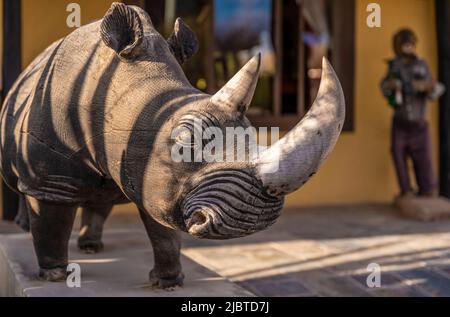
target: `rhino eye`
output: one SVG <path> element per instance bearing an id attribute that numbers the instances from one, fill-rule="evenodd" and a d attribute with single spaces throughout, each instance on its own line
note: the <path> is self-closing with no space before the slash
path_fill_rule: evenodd
<path id="1" fill-rule="evenodd" d="M 197 150 L 202 150 L 207 143 L 209 138 L 205 134 L 205 128 L 208 121 L 203 118 L 202 115 L 189 113 L 182 117 L 177 126 L 174 141 L 180 146 Z"/>
<path id="2" fill-rule="evenodd" d="M 187 128 L 183 129 L 182 129 L 177 136 L 176 135 L 175 142 L 179 145 L 185 147 L 193 147 L 194 145 L 194 137 L 193 132 L 189 129 L 185 129 Z"/>

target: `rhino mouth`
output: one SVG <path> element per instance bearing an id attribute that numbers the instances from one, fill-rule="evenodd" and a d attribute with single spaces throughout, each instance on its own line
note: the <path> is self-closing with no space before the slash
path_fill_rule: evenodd
<path id="1" fill-rule="evenodd" d="M 250 174 L 242 171 L 230 170 L 221 170 L 203 176 L 201 182 L 186 195 L 182 205 L 183 215 L 186 231 L 193 236 L 210 239 L 228 239 L 242 237 L 262 230 L 273 224 L 280 215 L 283 205 L 283 200 L 266 194 L 260 183 Z"/>

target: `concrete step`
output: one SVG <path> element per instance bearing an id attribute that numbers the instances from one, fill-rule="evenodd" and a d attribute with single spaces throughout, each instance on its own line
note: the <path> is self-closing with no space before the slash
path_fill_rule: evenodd
<path id="1" fill-rule="evenodd" d="M 107 228 L 104 234 L 105 249 L 101 253 L 94 255 L 85 254 L 79 251 L 76 246 L 76 235 L 73 236 L 70 242 L 70 262 L 79 264 L 81 268 L 81 288 L 70 288 L 63 282 L 58 283 L 44 282 L 37 279 L 38 267 L 30 235 L 24 233 L 16 234 L 0 235 L 0 296 L 20 296 L 39 297 L 56 296 L 60 297 L 109 296 L 164 297 L 194 297 L 198 296 L 227 297 L 254 296 L 251 293 L 184 256 L 181 259 L 185 276 L 185 286 L 171 291 L 152 289 L 148 283 L 148 273 L 153 266 L 153 257 L 151 247 L 145 232 L 135 228 Z"/>
<path id="2" fill-rule="evenodd" d="M 0 221 L 0 234 L 6 234 L 21 233 L 24 231 L 18 227 L 14 222 L 6 221 Z"/>

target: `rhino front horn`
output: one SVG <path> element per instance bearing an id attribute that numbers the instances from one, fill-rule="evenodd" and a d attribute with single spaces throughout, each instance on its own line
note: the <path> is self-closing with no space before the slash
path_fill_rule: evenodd
<path id="1" fill-rule="evenodd" d="M 332 67 L 324 57 L 322 67 L 322 78 L 317 97 L 309 111 L 299 123 L 281 139 L 268 148 L 259 155 L 255 162 L 258 176 L 269 194 L 273 196 L 281 196 L 295 191 L 308 181 L 316 172 L 333 148 L 341 132 L 345 117 L 345 101 L 341 85 Z"/>

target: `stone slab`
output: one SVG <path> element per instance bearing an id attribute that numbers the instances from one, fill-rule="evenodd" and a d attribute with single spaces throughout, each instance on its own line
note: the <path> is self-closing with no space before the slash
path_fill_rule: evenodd
<path id="1" fill-rule="evenodd" d="M 31 236 L 25 233 L 4 235 L 0 235 L 0 296 L 54 297 L 83 297 L 90 296 L 103 297 L 108 296 L 119 297 L 124 296 L 147 297 L 195 297 L 199 296 L 222 297 L 254 296 L 253 294 L 184 256 L 181 259 L 185 276 L 185 286 L 171 291 L 152 289 L 148 283 L 148 273 L 153 265 L 153 259 L 151 247 L 145 232 L 134 228 L 126 229 L 107 229 L 104 235 L 105 249 L 97 255 L 89 255 L 79 252 L 76 247 L 76 235 L 70 240 L 70 262 L 79 264 L 81 268 L 81 288 L 70 288 L 63 282 L 58 283 L 44 282 L 37 279 L 38 266 L 32 244 Z"/>
<path id="2" fill-rule="evenodd" d="M 450 200 L 443 197 L 407 197 L 396 199 L 395 204 L 400 213 L 404 216 L 408 218 L 417 220 L 422 221 L 434 221 L 447 218 L 450 218 Z"/>
<path id="3" fill-rule="evenodd" d="M 0 234 L 6 234 L 21 233 L 24 231 L 18 227 L 14 222 L 4 221 L 0 221 Z"/>

